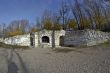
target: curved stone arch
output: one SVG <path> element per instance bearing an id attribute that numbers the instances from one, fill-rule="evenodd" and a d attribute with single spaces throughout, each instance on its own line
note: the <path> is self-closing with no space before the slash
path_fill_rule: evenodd
<path id="1" fill-rule="evenodd" d="M 42 36 L 41 41 L 42 39 L 42 43 L 50 43 L 50 39 L 49 36 Z"/>
<path id="2" fill-rule="evenodd" d="M 64 46 L 64 36 L 60 36 L 59 39 L 59 46 Z"/>

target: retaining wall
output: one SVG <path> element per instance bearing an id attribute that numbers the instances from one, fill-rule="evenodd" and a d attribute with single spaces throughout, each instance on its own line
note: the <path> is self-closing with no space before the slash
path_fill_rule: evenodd
<path id="1" fill-rule="evenodd" d="M 30 46 L 30 34 L 26 34 L 24 35 L 20 35 L 12 37 L 6 38 L 2 41 L 6 44 L 16 45 L 25 46 Z"/>
<path id="2" fill-rule="evenodd" d="M 103 43 L 110 39 L 110 33 L 99 31 L 92 30 L 88 29 L 84 30 L 80 30 L 74 31 L 66 31 L 66 34 L 64 38 L 64 45 L 67 46 L 77 46 L 84 45 L 91 46 L 96 45 L 100 43 Z"/>

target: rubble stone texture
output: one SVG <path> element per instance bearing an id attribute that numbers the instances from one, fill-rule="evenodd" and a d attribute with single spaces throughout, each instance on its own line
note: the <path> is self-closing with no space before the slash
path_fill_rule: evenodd
<path id="1" fill-rule="evenodd" d="M 72 31 L 67 31 L 65 35 L 64 42 L 65 45 L 68 46 L 79 46 L 84 45 L 91 46 L 96 45 L 100 43 L 103 43 L 110 39 L 110 33 L 98 31 L 92 30 L 86 29 L 88 30 L 84 30 Z"/>
<path id="2" fill-rule="evenodd" d="M 70 31 L 66 31 L 62 30 L 60 31 L 55 31 L 55 37 L 54 35 L 55 39 L 54 37 L 55 45 L 56 47 L 60 47 L 63 45 L 60 45 L 61 39 L 59 38 L 63 36 L 64 37 L 63 41 L 64 45 L 62 46 L 79 46 L 83 45 L 90 46 L 96 45 L 100 43 L 103 43 L 109 40 L 110 38 L 110 33 L 100 31 L 87 29 L 85 30 Z M 53 31 L 45 30 L 41 30 L 43 31 L 35 32 L 34 34 L 33 41 L 34 47 L 40 47 L 44 48 L 48 47 L 52 47 L 52 38 L 53 40 L 52 35 Z M 30 34 L 26 34 L 24 35 L 20 35 L 16 36 L 3 39 L 0 39 L 0 41 L 5 43 L 8 44 L 16 45 L 25 46 L 31 46 L 31 42 L 32 42 L 30 39 L 31 35 Z M 48 43 L 42 42 L 42 37 L 45 36 L 49 38 L 49 42 Z"/>

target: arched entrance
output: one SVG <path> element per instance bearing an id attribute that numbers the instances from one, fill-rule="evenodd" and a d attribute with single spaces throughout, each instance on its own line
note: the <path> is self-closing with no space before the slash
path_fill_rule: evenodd
<path id="1" fill-rule="evenodd" d="M 64 46 L 64 36 L 60 36 L 59 40 L 59 44 L 60 46 Z"/>
<path id="2" fill-rule="evenodd" d="M 50 41 L 48 36 L 43 36 L 42 39 L 42 43 L 49 43 Z"/>
<path id="3" fill-rule="evenodd" d="M 31 46 L 35 46 L 35 41 L 34 40 L 35 36 L 34 38 L 34 33 L 30 33 L 30 44 Z"/>

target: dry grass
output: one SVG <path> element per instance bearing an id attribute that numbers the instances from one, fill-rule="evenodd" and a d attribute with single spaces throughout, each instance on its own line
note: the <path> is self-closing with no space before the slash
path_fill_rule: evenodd
<path id="1" fill-rule="evenodd" d="M 23 46 L 13 45 L 5 44 L 1 42 L 0 43 L 0 47 L 10 49 L 29 49 L 29 47 L 27 46 Z"/>
<path id="2" fill-rule="evenodd" d="M 56 48 L 54 51 L 57 53 L 66 53 L 74 51 L 73 49 L 65 48 Z"/>
<path id="3" fill-rule="evenodd" d="M 70 47 L 72 48 L 67 47 L 65 48 L 57 48 L 53 50 L 55 53 L 66 53 L 73 52 L 82 53 L 84 52 L 80 50 L 83 48 L 72 47 L 74 48 Z"/>

